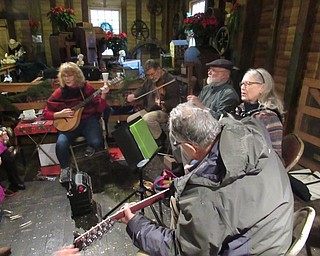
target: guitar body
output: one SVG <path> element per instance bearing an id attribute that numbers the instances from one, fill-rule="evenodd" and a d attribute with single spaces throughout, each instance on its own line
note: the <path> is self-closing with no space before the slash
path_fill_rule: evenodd
<path id="1" fill-rule="evenodd" d="M 74 111 L 74 116 L 69 118 L 62 118 L 54 120 L 54 125 L 58 131 L 71 131 L 77 128 L 80 122 L 82 113 L 85 105 L 89 102 L 95 97 L 101 93 L 101 89 L 100 89 L 96 91 L 82 102 L 76 106 L 72 108 Z M 119 83 L 124 79 L 122 78 L 115 78 L 109 83 L 110 85 L 114 84 Z"/>
<path id="2" fill-rule="evenodd" d="M 54 126 L 55 126 L 57 130 L 65 132 L 67 131 L 71 131 L 77 128 L 80 122 L 82 113 L 84 109 L 83 107 L 75 111 L 74 116 L 69 118 L 63 118 L 55 119 L 54 122 Z"/>

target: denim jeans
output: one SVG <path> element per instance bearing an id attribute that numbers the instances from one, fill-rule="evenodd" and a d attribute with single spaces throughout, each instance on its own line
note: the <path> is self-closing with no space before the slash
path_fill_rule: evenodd
<path id="1" fill-rule="evenodd" d="M 70 155 L 69 146 L 73 144 L 75 139 L 80 136 L 84 136 L 86 139 L 86 143 L 97 151 L 102 150 L 103 148 L 103 133 L 102 128 L 97 117 L 93 116 L 85 120 L 81 120 L 77 128 L 71 131 L 63 132 L 59 132 L 56 144 L 56 154 L 59 162 L 62 169 L 66 168 L 70 166 Z"/>

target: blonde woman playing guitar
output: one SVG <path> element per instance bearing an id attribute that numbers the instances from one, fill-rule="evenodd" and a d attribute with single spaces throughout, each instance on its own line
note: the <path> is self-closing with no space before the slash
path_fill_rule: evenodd
<path id="1" fill-rule="evenodd" d="M 55 90 L 49 98 L 43 113 L 44 119 L 53 120 L 59 132 L 56 144 L 56 154 L 61 167 L 60 183 L 69 182 L 71 175 L 70 160 L 69 145 L 73 143 L 76 138 L 80 136 L 84 136 L 88 145 L 96 151 L 103 150 L 103 135 L 102 128 L 98 119 L 102 112 L 109 107 L 106 101 L 106 96 L 109 91 L 108 85 L 106 84 L 96 92 L 92 85 L 86 81 L 84 76 L 80 68 L 75 63 L 69 62 L 62 64 L 59 69 L 58 78 L 61 86 Z"/>

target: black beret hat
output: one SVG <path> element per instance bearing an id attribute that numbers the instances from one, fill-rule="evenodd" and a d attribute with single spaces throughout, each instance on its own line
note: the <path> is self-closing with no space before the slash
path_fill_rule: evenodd
<path id="1" fill-rule="evenodd" d="M 207 63 L 206 62 L 206 66 L 214 67 L 218 67 L 223 68 L 228 70 L 232 70 L 233 68 L 233 63 L 231 61 L 224 59 L 217 59 L 211 62 Z"/>

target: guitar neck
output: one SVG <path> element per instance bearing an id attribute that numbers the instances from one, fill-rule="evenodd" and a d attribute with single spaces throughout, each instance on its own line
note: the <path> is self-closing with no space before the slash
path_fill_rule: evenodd
<path id="1" fill-rule="evenodd" d="M 75 111 L 83 107 L 94 98 L 100 94 L 101 93 L 101 89 L 99 89 L 96 91 L 82 102 L 71 109 L 73 109 Z M 110 81 L 110 85 L 117 84 L 115 83 L 119 83 L 124 79 L 122 78 L 115 78 Z"/>
<path id="2" fill-rule="evenodd" d="M 75 111 L 83 107 L 94 98 L 101 93 L 101 89 L 99 89 L 96 91 L 88 97 L 82 102 L 71 109 L 73 109 Z"/>
<path id="3" fill-rule="evenodd" d="M 115 222 L 125 216 L 124 211 L 125 210 L 121 210 L 116 213 L 110 216 L 106 219 L 96 225 L 89 230 L 75 238 L 74 242 L 74 246 L 82 250 L 91 245 L 95 241 L 100 238 L 112 228 Z M 130 210 L 134 213 L 161 200 L 165 199 L 169 193 L 169 187 L 168 189 L 153 195 L 141 201 L 130 206 Z"/>

